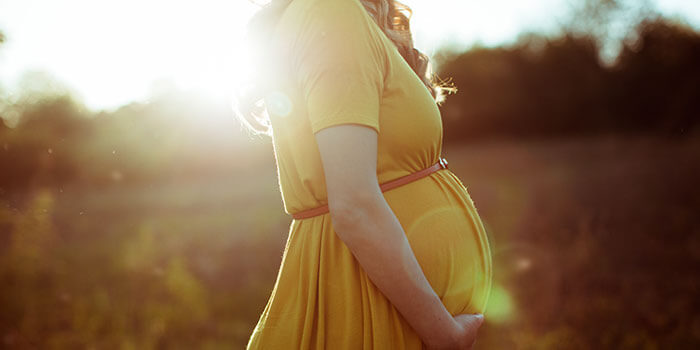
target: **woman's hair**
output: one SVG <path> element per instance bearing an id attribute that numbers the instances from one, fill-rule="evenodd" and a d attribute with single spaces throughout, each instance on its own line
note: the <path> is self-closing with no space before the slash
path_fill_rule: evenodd
<path id="1" fill-rule="evenodd" d="M 367 11 L 390 40 L 394 43 L 405 60 L 422 81 L 430 92 L 438 105 L 444 101 L 445 92 L 455 92 L 456 88 L 450 83 L 441 81 L 432 71 L 428 56 L 414 48 L 410 27 L 411 10 L 407 5 L 395 0 L 359 0 Z M 262 99 L 267 91 L 263 85 L 258 82 L 251 85 L 246 92 L 237 95 L 237 114 L 243 117 L 243 121 L 249 128 L 257 133 L 271 135 L 271 129 L 269 119 Z M 270 30 L 288 4 L 295 0 L 271 0 L 258 11 L 250 21 L 248 26 L 249 36 L 258 40 L 264 40 L 265 35 L 269 35 Z"/>

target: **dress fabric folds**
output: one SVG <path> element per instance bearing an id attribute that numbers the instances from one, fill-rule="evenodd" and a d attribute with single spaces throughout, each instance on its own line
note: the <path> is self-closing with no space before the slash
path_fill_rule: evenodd
<path id="1" fill-rule="evenodd" d="M 440 113 L 429 91 L 358 0 L 294 0 L 286 8 L 276 24 L 270 54 L 277 63 L 269 69 L 276 77 L 274 87 L 266 99 L 273 130 L 273 143 L 280 189 L 285 211 L 290 214 L 327 204 L 327 194 L 321 160 L 314 134 L 327 127 L 344 124 L 356 124 L 374 129 L 378 134 L 377 180 L 380 184 L 426 168 L 437 162 L 442 152 L 443 129 Z M 329 213 L 292 222 L 274 287 L 247 344 L 248 349 L 422 349 L 422 343 L 415 331 L 373 283 L 344 243 L 335 233 Z M 487 234 L 466 186 L 450 169 L 442 169 L 426 177 L 385 192 L 384 197 L 401 224 L 418 261 L 430 284 L 452 314 L 485 312 L 493 279 L 491 250 Z"/>

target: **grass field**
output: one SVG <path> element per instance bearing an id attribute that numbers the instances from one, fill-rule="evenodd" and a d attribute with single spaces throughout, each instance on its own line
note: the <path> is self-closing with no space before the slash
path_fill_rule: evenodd
<path id="1" fill-rule="evenodd" d="M 694 348 L 700 343 L 700 318 L 696 315 L 700 253 L 700 192 L 696 185 L 700 172 L 700 143 L 695 140 L 675 142 L 643 138 L 600 138 L 559 141 L 481 145 L 454 150 L 453 167 L 468 187 L 494 241 L 497 280 L 500 284 L 492 310 L 501 322 L 488 323 L 480 340 L 484 348 L 544 348 L 548 349 L 625 348 Z"/>
<path id="2" fill-rule="evenodd" d="M 477 349 L 683 349 L 700 347 L 700 322 L 698 297 L 700 257 L 700 188 L 700 139 L 680 141 L 612 136 L 544 141 L 501 141 L 445 147 L 444 154 L 453 170 L 465 183 L 489 232 L 494 255 L 496 281 Z M 38 188 L 16 200 L 8 200 L 0 210 L 0 277 L 4 287 L 0 295 L 0 339 L 6 348 L 242 348 L 269 295 L 277 272 L 290 220 L 283 212 L 272 154 L 259 174 L 155 185 L 129 186 Z"/>

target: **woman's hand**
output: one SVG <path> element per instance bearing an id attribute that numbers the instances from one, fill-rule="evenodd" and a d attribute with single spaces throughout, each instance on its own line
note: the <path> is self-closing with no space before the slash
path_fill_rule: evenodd
<path id="1" fill-rule="evenodd" d="M 439 340 L 433 344 L 424 344 L 423 349 L 426 350 L 471 350 L 475 342 L 477 333 L 484 320 L 483 315 L 479 314 L 462 314 L 454 316 L 454 326 L 452 339 L 443 339 Z"/>

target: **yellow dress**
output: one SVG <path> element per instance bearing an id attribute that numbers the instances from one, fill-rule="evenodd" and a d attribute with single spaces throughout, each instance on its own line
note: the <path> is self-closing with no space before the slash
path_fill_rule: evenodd
<path id="1" fill-rule="evenodd" d="M 276 77 L 274 89 L 266 98 L 273 130 L 273 142 L 280 188 L 286 213 L 293 213 L 327 204 L 324 175 L 314 133 L 332 125 L 352 123 L 374 128 L 378 133 L 378 182 L 382 183 L 431 166 L 441 157 L 443 132 L 440 113 L 429 92 L 358 0 L 293 0 L 283 12 L 275 29 L 273 45 L 279 66 L 272 71 Z M 422 349 L 422 343 L 417 334 L 369 278 L 342 240 L 335 234 L 329 213 L 315 217 L 292 221 L 274 288 L 247 345 L 247 349 Z M 448 169 L 442 169 L 424 178 L 385 192 L 384 197 L 402 225 L 416 257 L 432 287 L 452 314 L 484 312 L 492 284 L 492 263 L 488 237 L 465 185 Z"/>

